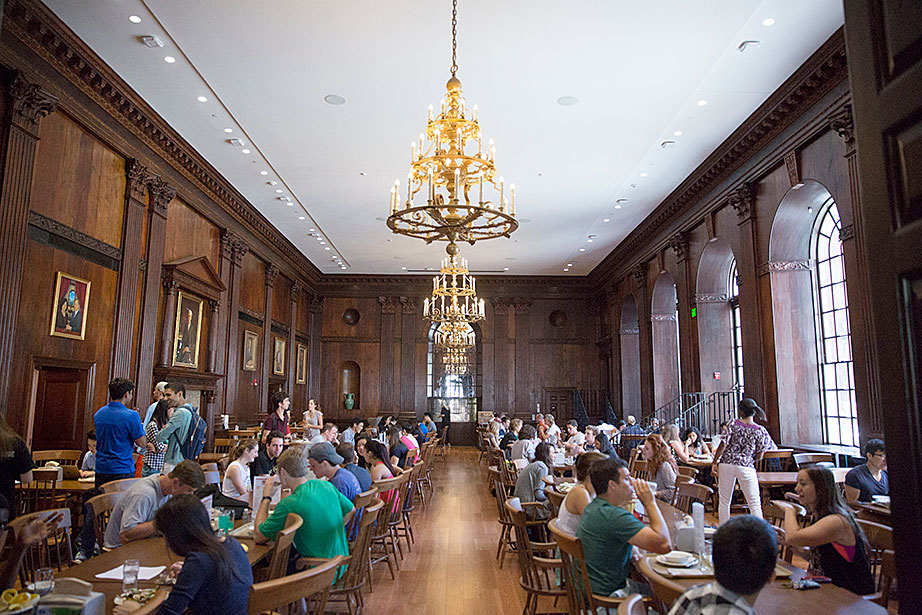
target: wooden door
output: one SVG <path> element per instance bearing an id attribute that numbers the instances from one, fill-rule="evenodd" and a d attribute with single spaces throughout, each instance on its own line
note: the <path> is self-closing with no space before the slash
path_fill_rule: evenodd
<path id="1" fill-rule="evenodd" d="M 922 2 L 906 0 L 845 0 L 846 35 L 860 176 L 860 199 L 856 206 L 855 231 L 868 265 L 867 300 L 872 323 L 870 368 L 872 379 L 871 412 L 881 416 L 885 433 L 892 500 L 892 516 L 899 588 L 899 612 L 922 613 L 922 593 L 910 589 L 922 585 L 922 568 L 918 560 L 922 547 L 922 347 Z"/>
<path id="2" fill-rule="evenodd" d="M 86 416 L 91 410 L 88 406 L 88 390 L 89 370 L 80 368 L 46 366 L 37 368 L 37 383 L 32 434 L 32 450 L 68 449 L 82 450 L 84 445 L 85 426 L 92 423 L 92 416 Z"/>
<path id="3" fill-rule="evenodd" d="M 573 416 L 573 389 L 544 389 L 544 403 L 541 409 L 545 415 L 549 413 L 554 416 L 556 424 L 562 428 L 565 422 Z"/>

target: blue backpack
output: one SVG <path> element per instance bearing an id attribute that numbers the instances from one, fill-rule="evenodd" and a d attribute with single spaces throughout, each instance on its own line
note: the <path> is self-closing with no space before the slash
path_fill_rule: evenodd
<path id="1" fill-rule="evenodd" d="M 206 423 L 198 413 L 196 409 L 186 406 L 186 407 L 192 414 L 188 435 L 184 441 L 180 441 L 180 451 L 184 459 L 196 459 L 202 452 L 204 448 L 206 440 Z"/>

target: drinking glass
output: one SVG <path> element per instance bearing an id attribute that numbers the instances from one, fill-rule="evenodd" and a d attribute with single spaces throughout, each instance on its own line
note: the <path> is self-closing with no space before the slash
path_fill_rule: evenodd
<path id="1" fill-rule="evenodd" d="M 702 572 L 709 570 L 713 573 L 712 554 L 713 543 L 709 540 L 705 540 L 704 549 L 703 553 L 699 554 L 699 568 Z"/>
<path id="2" fill-rule="evenodd" d="M 233 512 L 228 510 L 222 510 L 219 515 L 218 520 L 218 528 L 222 535 L 226 535 L 229 531 L 233 529 Z"/>
<path id="3" fill-rule="evenodd" d="M 35 571 L 35 580 L 33 586 L 35 593 L 43 596 L 50 593 L 54 587 L 54 572 L 53 568 L 40 568 Z"/>
<path id="4" fill-rule="evenodd" d="M 122 590 L 123 592 L 137 589 L 139 572 L 139 561 L 135 559 L 124 560 L 123 569 L 123 581 Z"/>

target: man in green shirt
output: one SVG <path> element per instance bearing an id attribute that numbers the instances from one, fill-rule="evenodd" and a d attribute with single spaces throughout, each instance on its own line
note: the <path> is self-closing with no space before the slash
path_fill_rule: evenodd
<path id="1" fill-rule="evenodd" d="M 285 525 L 287 514 L 294 513 L 304 520 L 294 537 L 294 545 L 301 557 L 332 558 L 338 555 L 348 556 L 349 552 L 345 531 L 345 526 L 354 514 L 354 506 L 330 481 L 308 480 L 309 464 L 300 447 L 292 447 L 283 452 L 278 459 L 278 473 L 266 482 L 254 522 L 254 540 L 259 544 L 272 540 Z M 281 500 L 273 512 L 269 515 L 269 504 L 280 488 L 291 490 L 291 494 Z"/>
<path id="2" fill-rule="evenodd" d="M 597 496 L 584 510 L 577 531 L 577 536 L 582 543 L 591 586 L 593 594 L 608 596 L 619 596 L 623 593 L 650 593 L 648 588 L 633 587 L 627 577 L 634 546 L 657 553 L 667 553 L 671 550 L 669 532 L 649 484 L 644 480 L 632 481 L 626 463 L 618 457 L 595 462 L 590 470 L 590 479 Z M 635 491 L 650 519 L 650 526 L 645 525 L 625 508 L 632 502 Z"/>

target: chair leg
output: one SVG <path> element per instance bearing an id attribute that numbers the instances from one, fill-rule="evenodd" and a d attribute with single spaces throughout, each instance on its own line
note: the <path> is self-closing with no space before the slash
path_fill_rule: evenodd
<path id="1" fill-rule="evenodd" d="M 369 551 L 368 568 L 367 577 L 369 589 L 369 593 L 373 593 L 373 588 L 372 579 L 373 573 L 372 554 L 372 550 L 370 545 L 369 547 Z"/>
<path id="2" fill-rule="evenodd" d="M 499 560 L 504 546 L 507 527 L 503 525 L 501 528 L 501 534 L 499 538 L 498 547 L 496 557 Z"/>

